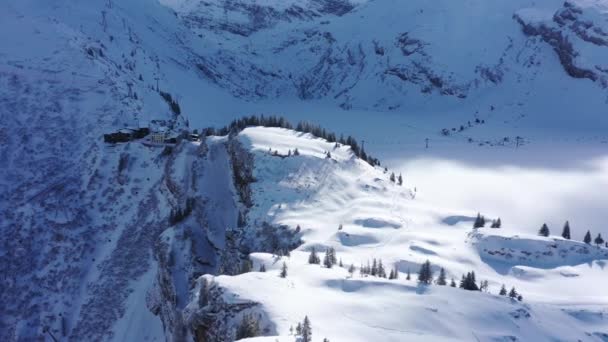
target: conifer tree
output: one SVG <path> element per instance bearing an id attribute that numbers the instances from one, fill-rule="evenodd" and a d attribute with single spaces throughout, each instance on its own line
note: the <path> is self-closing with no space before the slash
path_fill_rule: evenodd
<path id="1" fill-rule="evenodd" d="M 538 235 L 542 236 L 547 237 L 550 235 L 550 231 L 545 222 L 540 229 L 538 233 Z"/>
<path id="2" fill-rule="evenodd" d="M 437 285 L 443 286 L 447 285 L 446 276 L 444 268 L 441 268 L 440 271 L 437 281 Z"/>
<path id="3" fill-rule="evenodd" d="M 516 289 L 515 291 L 515 287 L 512 287 L 512 288 L 509 292 L 508 296 L 513 299 L 516 299 L 518 295 Z"/>
<path id="4" fill-rule="evenodd" d="M 332 264 L 333 265 L 337 264 L 337 258 L 335 249 L 332 247 L 329 248 L 330 254 L 330 260 Z"/>
<path id="5" fill-rule="evenodd" d="M 589 244 L 590 244 L 592 239 L 591 236 L 590 231 L 587 231 L 587 232 L 584 238 L 584 243 Z"/>
<path id="6" fill-rule="evenodd" d="M 312 340 L 312 330 L 310 321 L 308 317 L 309 316 L 305 316 L 302 327 L 302 342 L 311 342 Z"/>
<path id="7" fill-rule="evenodd" d="M 566 239 L 570 240 L 571 239 L 571 235 L 570 230 L 569 221 L 566 221 L 563 228 L 562 235 L 563 238 Z"/>
<path id="8" fill-rule="evenodd" d="M 354 264 L 351 264 L 348 270 L 348 273 L 349 271 L 351 277 L 352 277 L 355 271 L 355 269 Z"/>
<path id="9" fill-rule="evenodd" d="M 287 266 L 285 262 L 283 262 L 281 271 L 280 273 L 280 277 L 282 278 L 286 278 L 287 276 L 287 270 L 288 270 Z"/>
<path id="10" fill-rule="evenodd" d="M 343 263 L 341 257 L 339 260 L 339 267 L 343 267 Z"/>
<path id="11" fill-rule="evenodd" d="M 378 271 L 378 277 L 386 278 L 386 274 L 385 269 L 384 267 L 381 259 L 379 259 L 378 268 L 377 273 Z"/>
<path id="12" fill-rule="evenodd" d="M 391 173 L 390 177 L 390 181 L 394 183 L 396 181 L 394 172 L 392 173 Z"/>
<path id="13" fill-rule="evenodd" d="M 316 252 L 316 251 L 314 247 L 312 247 L 308 260 L 308 263 L 311 264 L 318 264 L 320 263 L 320 259 Z"/>
<path id="14" fill-rule="evenodd" d="M 300 154 L 299 150 L 296 148 L 295 147 L 293 154 L 295 156 L 299 156 Z"/>
<path id="15" fill-rule="evenodd" d="M 406 275 L 406 280 L 411 280 L 411 278 L 410 269 L 408 268 Z"/>
<path id="16" fill-rule="evenodd" d="M 504 296 L 508 295 L 507 294 L 507 291 L 505 285 L 503 284 L 500 290 L 499 295 Z"/>
<path id="17" fill-rule="evenodd" d="M 266 268 L 264 263 L 262 263 L 259 268 L 259 272 L 266 272 Z"/>
<path id="18" fill-rule="evenodd" d="M 456 287 L 456 283 L 454 279 L 455 278 L 451 278 L 450 287 L 456 288 L 454 287 Z"/>
<path id="19" fill-rule="evenodd" d="M 402 185 L 403 183 L 403 179 L 401 174 L 399 174 L 398 179 L 398 185 Z"/>
<path id="20" fill-rule="evenodd" d="M 485 226 L 485 219 L 479 212 L 478 214 L 474 222 L 473 228 L 481 228 Z"/>
<path id="21" fill-rule="evenodd" d="M 391 269 L 389 274 L 389 278 L 387 279 L 392 280 L 394 279 L 394 271 L 395 270 Z"/>
<path id="22" fill-rule="evenodd" d="M 399 277 L 399 272 L 397 267 L 396 264 L 393 271 L 394 277 L 394 279 L 398 279 Z"/>
<path id="23" fill-rule="evenodd" d="M 426 260 L 421 266 L 418 276 L 418 279 L 419 283 L 424 284 L 431 284 L 433 277 L 430 260 Z"/>
<path id="24" fill-rule="evenodd" d="M 499 218 L 495 219 L 497 220 L 492 221 L 491 229 L 492 228 L 501 228 L 501 219 Z"/>
<path id="25" fill-rule="evenodd" d="M 301 335 L 302 333 L 302 325 L 299 321 L 298 323 L 295 330 L 296 331 L 296 335 Z"/>
<path id="26" fill-rule="evenodd" d="M 604 239 L 602 237 L 600 233 L 598 233 L 598 234 L 594 241 L 595 243 L 598 247 L 602 244 L 604 243 Z"/>

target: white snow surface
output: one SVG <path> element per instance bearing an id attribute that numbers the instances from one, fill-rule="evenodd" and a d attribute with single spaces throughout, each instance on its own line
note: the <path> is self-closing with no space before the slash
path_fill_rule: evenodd
<path id="1" fill-rule="evenodd" d="M 255 127 L 244 129 L 239 138 L 255 152 L 254 206 L 247 217 L 254 222 L 265 221 L 279 225 L 300 226 L 304 243 L 288 257 L 279 257 L 264 253 L 251 253 L 255 271 L 264 263 L 267 273 L 252 272 L 236 276 L 218 276 L 211 279 L 226 289 L 225 300 L 236 303 L 254 301 L 277 329 L 278 337 L 255 338 L 246 341 L 293 341 L 290 330 L 307 315 L 312 322 L 314 341 L 327 337 L 331 341 L 369 341 L 380 338 L 384 341 L 474 341 L 519 340 L 523 341 L 580 340 L 603 340 L 608 326 L 606 319 L 608 300 L 601 284 L 607 275 L 608 249 L 553 237 L 549 238 L 519 234 L 508 222 L 500 229 L 472 229 L 473 212 L 453 212 L 416 197 L 412 189 L 394 184 L 381 168 L 374 168 L 352 157 L 347 147 L 336 147 L 320 139 L 285 129 Z M 471 292 L 456 288 L 418 285 L 416 275 L 420 264 L 429 259 L 436 274 L 441 266 L 458 282 L 462 274 L 472 270 L 476 272 L 477 280 L 489 280 L 489 292 Z M 399 270 L 399 280 L 360 276 L 358 269 L 373 258 L 381 259 L 388 270 L 395 267 Z M 330 269 L 307 263 L 308 252 L 313 246 L 322 258 L 324 249 L 333 246 L 345 266 Z M 523 303 L 497 295 L 502 284 L 515 287 L 524 297 Z M 269 149 L 285 153 L 296 148 L 303 154 L 282 159 L 269 153 Z M 279 274 L 283 261 L 288 265 L 288 277 L 280 279 Z M 353 277 L 348 274 L 347 268 L 352 263 L 357 269 Z M 332 159 L 326 158 L 322 151 L 331 151 Z M 412 280 L 405 280 L 408 269 L 412 274 Z"/>

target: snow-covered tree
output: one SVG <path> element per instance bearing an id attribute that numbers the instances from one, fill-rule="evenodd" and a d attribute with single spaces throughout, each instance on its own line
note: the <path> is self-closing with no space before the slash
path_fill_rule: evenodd
<path id="1" fill-rule="evenodd" d="M 280 273 L 280 277 L 282 278 L 286 278 L 287 276 L 287 270 L 288 270 L 287 266 L 285 262 L 283 262 L 281 271 Z"/>
<path id="2" fill-rule="evenodd" d="M 501 224 L 501 220 L 502 219 L 498 218 L 497 219 L 492 221 L 491 228 L 501 228 L 502 222 Z"/>
<path id="3" fill-rule="evenodd" d="M 454 279 L 455 278 L 451 278 L 450 287 L 454 287 L 454 288 L 456 287 L 456 283 Z"/>
<path id="4" fill-rule="evenodd" d="M 508 296 L 513 299 L 517 299 L 518 295 L 517 291 L 516 291 L 515 287 L 512 287 L 512 288 L 509 292 Z"/>

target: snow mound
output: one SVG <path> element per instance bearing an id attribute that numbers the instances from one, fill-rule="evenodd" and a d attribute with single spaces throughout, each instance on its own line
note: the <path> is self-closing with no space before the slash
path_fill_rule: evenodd
<path id="1" fill-rule="evenodd" d="M 534 236 L 518 235 L 511 236 L 495 235 L 478 232 L 471 233 L 471 242 L 478 252 L 483 260 L 489 263 L 500 262 L 515 265 L 522 265 L 537 268 L 554 268 L 562 266 L 573 266 L 594 261 L 595 260 L 608 259 L 608 249 L 590 245 L 581 242 L 568 240 L 557 238 L 546 238 Z"/>

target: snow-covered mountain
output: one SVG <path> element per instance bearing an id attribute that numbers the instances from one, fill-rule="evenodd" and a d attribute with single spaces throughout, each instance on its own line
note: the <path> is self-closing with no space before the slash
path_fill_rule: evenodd
<path id="1" fill-rule="evenodd" d="M 211 136 L 201 142 L 184 142 L 167 149 L 146 146 L 137 141 L 114 145 L 104 143 L 103 135 L 128 127 L 162 127 L 177 135 L 183 131 L 224 125 L 231 119 L 252 113 L 281 114 L 290 119 L 320 122 L 329 129 L 365 140 L 366 149 L 390 160 L 410 153 L 409 147 L 430 137 L 433 144 L 471 148 L 531 144 L 575 144 L 581 141 L 594 150 L 606 149 L 608 6 L 601 0 L 484 1 L 312 0 L 301 1 L 253 0 L 93 0 L 84 4 L 71 1 L 8 0 L 0 12 L 0 174 L 0 258 L 0 340 L 123 340 L 229 340 L 246 312 L 261 317 L 262 335 L 291 340 L 288 329 L 309 315 L 316 339 L 367 341 L 379 335 L 395 341 L 423 339 L 472 340 L 607 340 L 606 298 L 599 285 L 605 277 L 606 250 L 573 241 L 525 235 L 507 223 L 503 229 L 471 232 L 469 220 L 476 208 L 445 209 L 418 195 L 414 184 L 394 185 L 387 173 L 356 158 L 350 149 L 297 132 L 275 128 L 248 128 L 237 135 Z M 414 274 L 426 258 L 456 279 L 470 270 L 489 283 L 490 294 L 431 286 L 426 289 L 404 279 L 408 268 Z M 312 246 L 321 253 L 333 246 L 346 265 L 358 266 L 376 258 L 401 272 L 399 281 L 348 275 L 346 268 L 325 269 L 305 262 Z M 495 296 L 503 282 L 525 295 L 522 303 Z M 256 271 L 263 262 L 268 272 L 237 275 L 250 258 Z M 287 279 L 277 277 L 283 260 L 289 268 Z M 291 257 L 276 257 L 279 252 L 291 251 Z M 285 157 L 297 147 L 301 155 Z"/>

